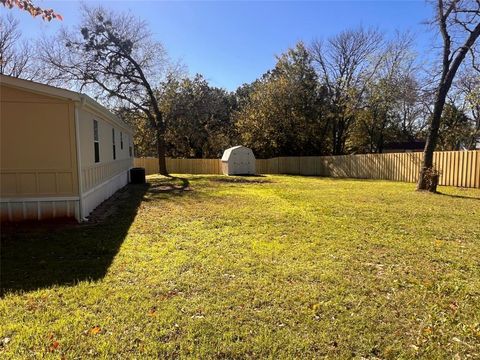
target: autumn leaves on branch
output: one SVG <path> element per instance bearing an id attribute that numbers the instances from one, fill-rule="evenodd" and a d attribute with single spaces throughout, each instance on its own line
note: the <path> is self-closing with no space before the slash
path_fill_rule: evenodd
<path id="1" fill-rule="evenodd" d="M 54 11 L 53 9 L 43 9 L 37 6 L 35 6 L 31 0 L 0 0 L 1 4 L 8 8 L 18 7 L 20 9 L 28 12 L 34 17 L 40 16 L 44 20 L 50 21 L 53 19 L 63 20 L 62 16 Z"/>

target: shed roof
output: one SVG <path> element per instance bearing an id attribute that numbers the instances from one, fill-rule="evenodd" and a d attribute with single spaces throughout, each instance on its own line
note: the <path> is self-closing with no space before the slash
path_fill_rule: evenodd
<path id="1" fill-rule="evenodd" d="M 93 99 L 89 96 L 85 94 L 53 86 L 31 81 L 0 74 L 0 84 L 4 84 L 13 87 L 26 90 L 37 93 L 74 101 L 93 109 L 94 110 L 107 117 L 120 126 L 132 131 L 132 129 L 124 122 L 105 107 Z"/>
<path id="2" fill-rule="evenodd" d="M 249 149 L 244 146 L 240 145 L 239 145 L 237 146 L 236 146 L 226 149 L 223 154 L 221 160 L 224 161 L 228 161 L 229 158 L 232 152 L 233 151 L 237 149 L 242 148 Z"/>

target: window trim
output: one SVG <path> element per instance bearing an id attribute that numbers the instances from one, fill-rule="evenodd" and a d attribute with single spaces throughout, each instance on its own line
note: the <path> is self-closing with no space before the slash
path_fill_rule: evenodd
<path id="1" fill-rule="evenodd" d="M 94 119 L 93 120 L 93 134 L 94 154 L 94 163 L 100 163 L 100 153 L 99 134 L 99 124 L 98 120 Z"/>
<path id="2" fill-rule="evenodd" d="M 113 153 L 113 160 L 116 160 L 116 151 L 115 134 L 115 128 L 112 127 L 112 143 L 113 149 L 112 147 Z"/>

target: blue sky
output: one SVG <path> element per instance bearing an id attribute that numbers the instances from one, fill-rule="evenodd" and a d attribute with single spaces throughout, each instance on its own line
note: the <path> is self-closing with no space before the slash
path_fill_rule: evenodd
<path id="1" fill-rule="evenodd" d="M 253 81 L 275 64 L 275 56 L 301 40 L 308 42 L 316 38 L 327 38 L 347 28 L 356 27 L 360 25 L 377 27 L 388 35 L 397 30 L 410 31 L 415 35 L 417 51 L 424 55 L 430 53 L 432 37 L 427 27 L 421 23 L 433 15 L 431 6 L 423 1 L 332 1 L 288 2 L 282 1 L 254 2 L 235 2 L 219 1 L 203 2 L 121 1 L 104 1 L 87 1 L 86 4 L 100 4 L 120 10 L 132 11 L 149 23 L 156 39 L 161 40 L 172 58 L 184 62 L 190 74 L 201 73 L 214 85 L 233 90 L 243 83 Z M 64 17 L 64 22 L 54 21 L 48 23 L 17 10 L 8 10 L 0 7 L 3 14 L 8 11 L 21 20 L 21 27 L 25 37 L 33 39 L 44 34 L 52 34 L 62 26 L 69 26 L 78 22 L 79 1 L 45 1 L 37 0 L 34 2 L 43 7 L 53 8 Z"/>

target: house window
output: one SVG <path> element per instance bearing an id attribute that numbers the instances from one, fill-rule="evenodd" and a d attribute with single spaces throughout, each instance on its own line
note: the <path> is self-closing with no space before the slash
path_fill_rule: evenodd
<path id="1" fill-rule="evenodd" d="M 133 151 L 131 143 L 131 138 L 129 135 L 128 139 L 129 145 L 129 156 L 132 157 L 133 155 Z"/>
<path id="2" fill-rule="evenodd" d="M 120 132 L 120 142 L 121 150 L 123 150 L 123 134 L 124 133 Z"/>
<path id="3" fill-rule="evenodd" d="M 112 128 L 112 138 L 113 154 L 113 160 L 117 159 L 116 158 L 116 154 L 115 137 L 115 130 L 116 129 Z"/>
<path id="4" fill-rule="evenodd" d="M 97 120 L 93 120 L 93 124 L 94 146 L 94 159 L 95 163 L 98 163 L 100 161 L 99 152 L 99 141 L 98 126 L 98 122 Z"/>

